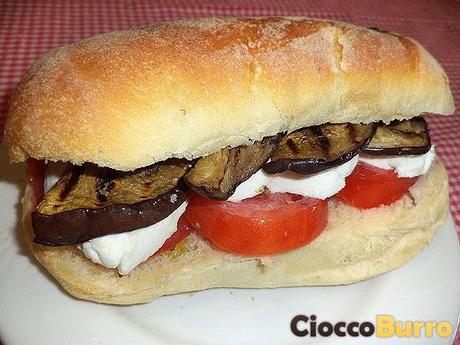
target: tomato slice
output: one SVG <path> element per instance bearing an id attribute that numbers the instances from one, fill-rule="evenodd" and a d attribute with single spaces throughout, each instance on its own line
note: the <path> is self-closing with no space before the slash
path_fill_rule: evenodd
<path id="1" fill-rule="evenodd" d="M 157 255 L 170 250 L 176 246 L 177 244 L 190 235 L 193 230 L 193 226 L 192 228 L 185 219 L 184 214 L 178 219 L 177 229 L 175 233 L 165 241 L 165 243 L 152 255 Z"/>
<path id="2" fill-rule="evenodd" d="M 389 205 L 398 200 L 403 196 L 416 181 L 418 177 L 410 178 L 400 178 L 394 170 L 385 170 L 363 163 L 359 163 L 354 170 L 346 179 L 346 185 L 337 195 L 338 198 L 355 207 L 362 209 L 367 209 L 383 205 Z"/>
<path id="3" fill-rule="evenodd" d="M 193 192 L 189 201 L 188 208 L 184 214 L 188 222 L 198 230 L 217 247 L 225 251 L 242 255 L 270 255 L 285 252 L 306 245 L 316 238 L 323 230 L 327 223 L 327 201 L 309 198 L 287 193 L 265 193 L 258 196 L 235 203 L 226 201 L 209 200 Z"/>

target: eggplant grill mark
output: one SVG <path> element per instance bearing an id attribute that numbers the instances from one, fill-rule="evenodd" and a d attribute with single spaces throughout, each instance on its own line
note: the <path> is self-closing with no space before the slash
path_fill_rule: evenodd
<path id="1" fill-rule="evenodd" d="M 287 139 L 287 142 L 286 142 L 291 151 L 292 151 L 296 154 L 299 154 L 299 150 L 294 140 L 290 139 Z"/>
<path id="2" fill-rule="evenodd" d="M 155 170 L 150 170 L 146 172 L 143 177 L 147 180 L 143 183 L 142 195 L 139 196 L 140 199 L 146 199 L 150 198 L 150 195 L 154 189 L 152 186 L 155 187 L 155 186 L 158 182 L 154 179 L 154 175 L 157 171 L 159 169 L 153 169 Z"/>
<path id="3" fill-rule="evenodd" d="M 77 184 L 79 180 L 85 169 L 84 166 L 75 166 L 72 171 L 71 174 L 70 178 L 68 180 L 65 184 L 64 189 L 60 192 L 59 197 L 62 203 L 64 201 L 73 189 Z"/>
<path id="4" fill-rule="evenodd" d="M 346 127 L 349 134 L 349 139 L 350 137 L 354 144 L 358 144 L 361 142 L 360 138 L 357 137 L 355 127 L 353 124 L 349 123 L 347 123 Z"/>
<path id="5" fill-rule="evenodd" d="M 325 157 L 329 157 L 330 153 L 330 146 L 331 144 L 329 138 L 323 134 L 322 130 L 320 126 L 313 126 L 312 125 L 311 130 L 316 136 L 320 146 L 323 154 Z"/>
<path id="6" fill-rule="evenodd" d="M 110 192 L 115 186 L 115 182 L 114 180 L 108 181 L 102 180 L 104 181 L 98 181 L 97 184 L 96 190 L 98 201 L 103 202 L 101 203 L 107 202 L 108 198 L 108 195 Z"/>
<path id="7" fill-rule="evenodd" d="M 97 177 L 96 188 L 96 192 L 98 201 L 102 203 L 107 202 L 108 198 L 108 196 L 110 193 L 114 188 L 116 184 L 115 181 L 116 175 L 117 175 L 115 171 L 110 169 L 101 177 Z"/>
<path id="8" fill-rule="evenodd" d="M 241 156 L 241 147 L 236 147 L 234 152 L 234 163 L 237 164 L 240 162 Z"/>

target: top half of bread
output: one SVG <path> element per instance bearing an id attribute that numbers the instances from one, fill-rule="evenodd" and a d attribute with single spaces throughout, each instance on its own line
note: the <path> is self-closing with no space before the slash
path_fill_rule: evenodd
<path id="1" fill-rule="evenodd" d="M 130 170 L 172 157 L 194 158 L 214 152 L 226 146 L 236 146 L 284 131 L 327 122 L 368 122 L 409 118 L 425 113 L 449 114 L 453 112 L 454 106 L 446 75 L 433 57 L 414 40 L 392 33 L 385 33 L 343 23 L 297 18 L 280 18 L 215 19 L 162 23 L 139 29 L 105 34 L 54 50 L 35 63 L 17 87 L 11 99 L 5 135 L 12 161 L 22 161 L 30 156 L 39 159 L 67 161 L 77 164 L 90 162 L 120 170 Z"/>

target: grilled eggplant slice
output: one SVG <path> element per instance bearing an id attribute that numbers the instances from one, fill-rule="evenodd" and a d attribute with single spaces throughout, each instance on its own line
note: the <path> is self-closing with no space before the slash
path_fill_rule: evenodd
<path id="1" fill-rule="evenodd" d="M 35 235 L 34 242 L 54 246 L 82 243 L 90 239 L 110 234 L 114 234 L 133 230 L 151 225 L 167 217 L 187 199 L 189 190 L 181 180 L 190 167 L 188 161 L 173 159 L 131 172 L 121 172 L 88 164 L 80 167 L 76 166 L 71 166 L 51 190 L 45 194 L 44 200 L 39 204 L 36 211 L 32 213 L 32 222 Z"/>
<path id="2" fill-rule="evenodd" d="M 372 124 L 359 124 L 343 123 L 341 124 L 327 124 L 303 128 L 284 136 L 272 156 L 270 161 L 264 164 L 263 168 L 266 173 L 273 174 L 280 173 L 284 171 L 289 170 L 299 174 L 307 175 L 319 172 L 348 161 L 361 151 L 371 140 L 375 131 L 376 125 Z"/>
<path id="3" fill-rule="evenodd" d="M 418 117 L 408 120 L 398 121 L 396 120 L 387 125 L 380 123 L 377 128 L 375 135 L 367 147 L 363 151 L 364 153 L 372 155 L 414 155 L 423 154 L 429 151 L 431 147 L 431 144 L 428 127 L 426 122 L 422 117 Z"/>
<path id="4" fill-rule="evenodd" d="M 267 137 L 262 140 L 249 145 L 244 145 L 233 148 L 225 148 L 213 154 L 200 158 L 192 169 L 186 174 L 185 179 L 186 183 L 195 191 L 209 198 L 215 199 L 224 200 L 231 196 L 238 185 L 246 180 L 260 168 L 270 157 L 277 146 L 282 134 L 275 136 Z"/>

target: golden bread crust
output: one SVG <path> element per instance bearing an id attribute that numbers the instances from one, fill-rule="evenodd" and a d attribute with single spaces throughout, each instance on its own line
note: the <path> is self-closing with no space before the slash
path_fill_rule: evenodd
<path id="1" fill-rule="evenodd" d="M 144 303 L 164 295 L 193 291 L 216 287 L 269 288 L 288 286 L 327 285 L 346 284 L 366 279 L 396 268 L 413 258 L 430 243 L 437 230 L 444 223 L 448 210 L 448 185 L 446 172 L 441 163 L 434 163 L 428 173 L 420 178 L 410 190 L 410 194 L 390 206 L 385 206 L 363 211 L 333 201 L 329 201 L 329 215 L 327 228 L 317 239 L 307 246 L 284 254 L 263 258 L 241 257 L 213 249 L 208 242 L 196 235 L 191 235 L 179 249 L 151 258 L 134 269 L 129 275 L 120 277 L 117 271 L 92 263 L 75 246 L 59 247 L 45 247 L 32 242 L 33 236 L 30 221 L 30 213 L 34 207 L 30 186 L 27 186 L 23 204 L 23 219 L 27 240 L 36 258 L 67 291 L 76 297 L 101 303 L 120 304 Z"/>
<path id="2" fill-rule="evenodd" d="M 395 34 L 383 33 L 343 23 L 296 17 L 276 18 L 215 19 L 162 23 L 139 29 L 105 34 L 54 50 L 35 63 L 17 87 L 11 99 L 5 135 L 12 161 L 23 161 L 29 157 L 54 161 L 69 161 L 75 164 L 90 162 L 120 170 L 131 170 L 173 157 L 195 158 L 215 152 L 224 147 L 240 145 L 285 131 L 328 122 L 365 122 L 410 118 L 423 113 L 451 114 L 454 106 L 446 75 L 432 56 L 415 41 Z"/>

